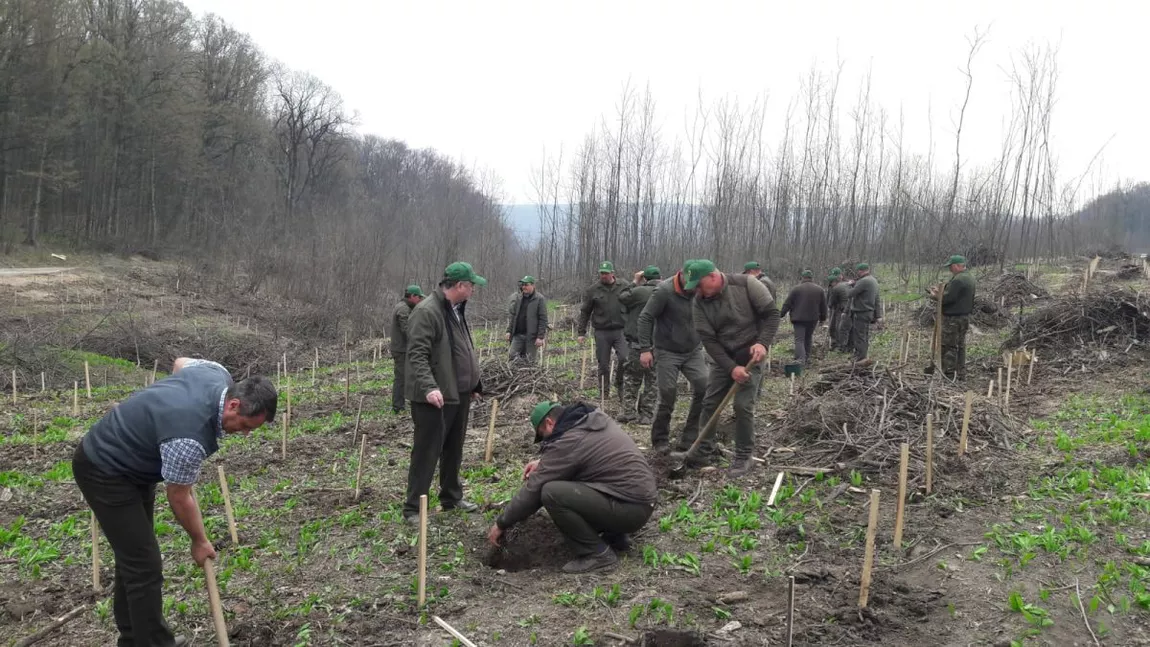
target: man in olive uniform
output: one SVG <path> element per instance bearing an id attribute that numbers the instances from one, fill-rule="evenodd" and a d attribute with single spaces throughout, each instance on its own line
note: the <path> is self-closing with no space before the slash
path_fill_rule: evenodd
<path id="1" fill-rule="evenodd" d="M 745 264 L 743 273 L 758 279 L 768 290 L 773 300 L 777 298 L 776 291 L 776 287 L 774 283 L 768 276 L 766 271 L 762 269 L 761 263 L 755 261 L 750 261 Z"/>
<path id="2" fill-rule="evenodd" d="M 827 306 L 826 295 L 822 288 L 813 281 L 813 270 L 804 270 L 801 274 L 801 282 L 791 290 L 780 312 L 780 318 L 790 315 L 794 333 L 794 358 L 797 363 L 806 364 L 812 351 L 813 336 L 817 327 L 827 320 Z"/>
<path id="3" fill-rule="evenodd" d="M 730 476 L 736 478 L 744 475 L 751 469 L 754 444 L 754 407 L 767 349 L 773 341 L 779 324 L 779 311 L 765 286 L 748 274 L 723 274 L 708 260 L 694 260 L 683 269 L 687 280 L 684 288 L 696 290 L 692 313 L 695 329 L 714 362 L 703 406 L 702 418 L 706 420 L 716 413 L 718 406 L 732 386 L 737 383 L 741 385 L 734 398 L 735 424 L 735 450 L 730 469 Z M 714 447 L 709 438 L 700 443 L 701 454 L 690 463 L 695 466 L 708 462 Z M 671 455 L 685 460 L 685 455 Z"/>
<path id="4" fill-rule="evenodd" d="M 637 418 L 640 425 L 651 425 L 658 395 L 655 388 L 655 367 L 642 365 L 640 355 L 641 344 L 639 340 L 638 325 L 639 318 L 646 304 L 661 281 L 661 272 L 659 268 L 652 265 L 634 274 L 634 283 L 624 288 L 620 295 L 620 300 L 625 310 L 625 322 L 624 333 L 628 346 L 628 353 L 624 368 L 624 380 L 622 396 L 623 404 L 623 413 L 617 419 L 621 422 L 631 422 Z"/>
<path id="5" fill-rule="evenodd" d="M 850 300 L 851 318 L 850 342 L 856 362 L 871 363 L 868 359 L 870 330 L 870 324 L 881 324 L 883 313 L 878 281 L 871 275 L 868 263 L 859 263 L 856 267 L 858 278 L 846 296 Z"/>
<path id="6" fill-rule="evenodd" d="M 478 399 L 482 391 L 479 360 L 466 317 L 466 304 L 472 295 L 475 286 L 486 286 L 486 279 L 476 274 L 469 263 L 455 262 L 446 267 L 439 288 L 413 309 L 409 317 L 408 338 L 406 398 L 410 401 L 414 432 L 405 501 L 402 512 L 406 523 L 418 524 L 420 496 L 428 493 L 438 463 L 440 479 L 439 502 L 444 510 L 476 511 L 479 506 L 463 499 L 463 489 L 459 474 L 471 402 Z"/>
<path id="7" fill-rule="evenodd" d="M 393 311 L 390 330 L 390 348 L 393 361 L 393 369 L 394 377 L 392 391 L 392 413 L 401 413 L 404 409 L 405 370 L 407 343 L 407 334 L 408 320 L 411 310 L 421 301 L 424 296 L 419 285 L 412 284 L 406 288 L 401 302 L 397 303 Z"/>
<path id="8" fill-rule="evenodd" d="M 941 352 L 942 370 L 945 377 L 957 380 L 966 380 L 966 339 L 969 329 L 969 317 L 973 310 L 976 287 L 976 280 L 966 269 L 966 259 L 960 255 L 952 255 L 946 263 L 953 277 L 946 285 L 942 294 L 942 327 Z M 932 299 L 939 299 L 938 288 L 934 287 L 930 289 Z"/>
<path id="9" fill-rule="evenodd" d="M 528 275 L 519 280 L 519 295 L 512 299 L 509 310 L 510 317 L 505 339 L 510 342 L 510 361 L 525 360 L 530 364 L 537 363 L 538 348 L 543 346 L 548 327 L 547 303 L 543 295 L 535 290 L 535 277 Z"/>
<path id="10" fill-rule="evenodd" d="M 622 366 L 627 357 L 628 350 L 623 330 L 625 322 L 623 309 L 619 296 L 628 283 L 616 279 L 614 265 L 609 260 L 599 264 L 599 281 L 585 292 L 577 326 L 579 345 L 584 343 L 589 322 L 594 329 L 596 355 L 602 399 L 606 400 L 610 393 L 611 381 L 617 390 L 621 391 L 623 372 Z M 612 373 L 611 360 L 612 349 L 616 355 L 615 369 Z"/>
<path id="11" fill-rule="evenodd" d="M 830 319 L 829 336 L 832 350 L 838 350 L 847 351 L 846 335 L 849 331 L 846 320 L 846 312 L 850 287 L 842 278 L 841 274 L 833 274 L 827 278 L 830 286 L 830 292 L 828 308 L 830 313 Z"/>

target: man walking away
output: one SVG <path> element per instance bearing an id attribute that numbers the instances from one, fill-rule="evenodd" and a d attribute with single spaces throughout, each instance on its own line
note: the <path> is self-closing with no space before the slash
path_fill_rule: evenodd
<path id="1" fill-rule="evenodd" d="M 868 359 L 871 324 L 881 324 L 883 313 L 878 283 L 871 273 L 867 263 L 859 263 L 856 267 L 858 278 L 846 296 L 850 302 L 851 315 L 850 344 L 854 353 L 854 360 L 868 365 L 873 362 Z"/>
<path id="2" fill-rule="evenodd" d="M 623 412 L 619 418 L 620 422 L 630 422 L 638 418 L 639 424 L 646 425 L 652 424 L 657 397 L 655 386 L 655 370 L 653 366 L 643 366 L 641 361 L 638 328 L 638 321 L 646 304 L 661 281 L 661 272 L 659 268 L 652 265 L 634 274 L 634 283 L 624 288 L 620 295 L 620 301 L 624 308 L 625 324 L 624 333 L 628 346 L 627 358 L 624 364 L 624 380 L 622 396 Z"/>
<path id="3" fill-rule="evenodd" d="M 827 306 L 826 295 L 822 288 L 813 281 L 813 272 L 805 269 L 801 274 L 801 282 L 791 290 L 780 312 L 780 319 L 789 313 L 794 331 L 794 358 L 797 363 L 807 364 L 811 355 L 813 338 L 816 328 L 827 320 Z"/>
<path id="4" fill-rule="evenodd" d="M 741 385 L 734 398 L 735 420 L 735 454 L 730 466 L 730 476 L 736 478 L 746 474 L 751 469 L 754 444 L 754 407 L 762 371 L 761 365 L 778 329 L 779 312 L 765 286 L 748 275 L 723 274 L 708 260 L 695 260 L 685 267 L 686 289 L 698 288 L 693 304 L 693 323 L 704 346 L 716 365 L 711 373 L 702 413 L 704 421 L 714 415 L 729 389 L 737 383 Z M 706 462 L 708 454 L 713 453 L 713 445 L 708 438 L 700 446 L 704 453 L 694 464 Z"/>
<path id="5" fill-rule="evenodd" d="M 565 407 L 556 402 L 544 401 L 535 406 L 530 416 L 536 443 L 541 443 L 539 459 L 529 462 L 524 469 L 524 484 L 504 509 L 488 532 L 488 540 L 497 547 L 505 530 L 529 517 L 543 506 L 577 557 L 562 568 L 565 573 L 574 574 L 613 569 L 619 563 L 615 550 L 625 551 L 631 546 L 628 534 L 640 530 L 650 518 L 656 501 L 657 491 L 654 473 L 634 442 L 619 425 L 601 410 L 580 401 Z"/>
<path id="6" fill-rule="evenodd" d="M 405 289 L 403 300 L 396 305 L 393 311 L 390 330 L 390 344 L 393 361 L 393 370 L 394 378 L 392 390 L 392 413 L 400 413 L 404 410 L 405 372 L 408 318 L 411 311 L 424 297 L 420 286 L 412 284 Z"/>
<path id="7" fill-rule="evenodd" d="M 594 329 L 596 355 L 602 400 L 606 401 L 610 393 L 610 382 L 614 382 L 617 391 L 621 391 L 623 375 L 623 363 L 626 359 L 628 350 L 623 330 L 625 322 L 623 308 L 618 298 L 627 284 L 616 279 L 613 263 L 604 260 L 599 267 L 599 281 L 585 292 L 578 323 L 578 341 L 580 345 L 584 343 L 589 322 Z M 613 349 L 616 357 L 615 370 L 611 370 L 611 355 Z"/>
<path id="8" fill-rule="evenodd" d="M 776 287 L 774 283 L 768 276 L 766 271 L 762 269 L 762 265 L 756 261 L 750 261 L 745 264 L 743 274 L 756 278 L 767 288 L 773 301 L 777 298 L 776 291 Z"/>
<path id="9" fill-rule="evenodd" d="M 692 302 L 696 291 L 686 289 L 684 273 L 679 271 L 669 279 L 660 283 L 651 295 L 639 316 L 637 327 L 641 365 L 648 368 L 655 366 L 658 390 L 658 404 L 651 430 L 652 449 L 662 454 L 669 451 L 670 424 L 678 392 L 677 382 L 680 372 L 687 379 L 692 391 L 691 402 L 677 450 L 684 451 L 698 434 L 703 401 L 707 387 L 708 371 L 699 337 L 694 328 L 692 316 Z"/>
<path id="10" fill-rule="evenodd" d="M 528 275 L 519 280 L 519 294 L 510 304 L 510 317 L 505 339 L 510 342 L 510 361 L 524 360 L 533 365 L 537 362 L 538 349 L 543 346 L 548 327 L 547 303 L 543 295 L 535 290 L 535 277 Z"/>
<path id="11" fill-rule="evenodd" d="M 942 296 L 942 321 L 941 358 L 943 375 L 948 378 L 961 381 L 966 379 L 966 340 L 969 329 L 969 319 L 974 307 L 976 284 L 974 277 L 966 270 L 966 259 L 960 255 L 952 255 L 946 264 L 953 276 L 945 286 Z M 937 286 L 930 289 L 932 299 L 939 298 Z"/>
<path id="12" fill-rule="evenodd" d="M 166 482 L 166 495 L 173 514 L 190 538 L 192 559 L 200 566 L 217 555 L 204 527 L 201 513 L 193 491 L 204 460 L 216 452 L 224 434 L 246 434 L 264 424 L 274 422 L 278 396 L 271 381 L 257 375 L 234 384 L 227 370 L 215 362 L 178 357 L 174 363 L 172 375 L 128 397 L 99 420 L 81 440 L 74 453 L 71 467 L 77 484 L 111 546 L 115 561 L 113 612 L 119 634 L 118 647 L 170 647 L 191 644 L 184 636 L 174 636 L 163 615 L 163 567 L 161 551 L 154 532 L 154 508 L 156 483 Z"/>
<path id="13" fill-rule="evenodd" d="M 848 296 L 850 288 L 842 278 L 841 273 L 828 276 L 828 282 L 830 286 L 829 305 L 830 316 L 829 337 L 832 350 L 846 351 L 847 342 L 845 333 L 849 332 L 849 328 L 846 324 L 846 309 L 849 301 Z"/>
<path id="14" fill-rule="evenodd" d="M 459 473 L 471 402 L 478 399 L 482 389 L 478 359 L 464 309 L 476 286 L 486 286 L 486 279 L 476 274 L 469 263 L 455 262 L 446 267 L 439 288 L 412 310 L 409 320 L 406 394 L 411 406 L 414 434 L 403 514 L 408 523 L 418 524 L 420 496 L 428 493 L 438 463 L 440 482 L 439 500 L 443 510 L 475 511 L 478 506 L 464 499 Z"/>

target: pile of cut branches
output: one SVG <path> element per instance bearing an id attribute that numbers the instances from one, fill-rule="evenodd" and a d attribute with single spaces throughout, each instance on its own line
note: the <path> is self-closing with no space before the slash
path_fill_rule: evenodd
<path id="1" fill-rule="evenodd" d="M 1006 305 L 1024 305 L 1036 300 L 1049 298 L 1049 292 L 1026 278 L 1025 274 L 1017 273 L 1006 273 L 999 277 L 990 289 L 993 303 L 1001 303 L 1005 299 Z"/>
<path id="2" fill-rule="evenodd" d="M 532 365 L 521 362 L 508 362 L 506 356 L 500 355 L 484 360 L 481 365 L 481 372 L 484 394 L 488 398 L 498 398 L 505 401 L 519 396 L 529 396 L 534 399 L 548 398 L 555 394 L 565 401 L 573 392 L 572 385 L 558 378 L 554 371 L 545 370 L 537 364 Z"/>
<path id="3" fill-rule="evenodd" d="M 1022 318 L 1011 336 L 1003 345 L 1004 349 L 1024 347 L 1039 348 L 1067 349 L 1088 344 L 1125 348 L 1144 339 L 1150 330 L 1150 300 L 1140 293 L 1124 287 L 1106 286 L 1099 289 L 1091 289 L 1083 295 L 1074 295 L 1053 301 L 1045 307 Z"/>

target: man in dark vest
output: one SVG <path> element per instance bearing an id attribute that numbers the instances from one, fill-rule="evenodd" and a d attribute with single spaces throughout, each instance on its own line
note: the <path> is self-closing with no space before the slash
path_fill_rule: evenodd
<path id="1" fill-rule="evenodd" d="M 812 344 L 815 329 L 827 319 L 827 308 L 826 295 L 822 288 L 813 281 L 813 270 L 804 270 L 801 274 L 801 282 L 791 290 L 780 312 L 780 318 L 790 315 L 794 333 L 794 360 L 802 365 L 807 363 L 812 350 Z"/>
<path id="2" fill-rule="evenodd" d="M 966 258 L 960 255 L 952 255 L 946 264 L 953 276 L 946 285 L 942 295 L 942 327 L 941 352 L 942 370 L 945 377 L 961 381 L 966 378 L 966 340 L 970 324 L 969 320 L 974 308 L 976 281 L 966 268 Z M 939 296 L 937 287 L 931 287 L 931 298 L 937 300 Z"/>
<path id="3" fill-rule="evenodd" d="M 548 328 L 548 316 L 546 299 L 536 291 L 535 278 L 528 274 L 519 281 L 519 294 L 511 300 L 509 311 L 510 317 L 505 339 L 510 342 L 510 361 L 525 360 L 531 364 L 537 363 L 538 349 L 543 346 Z"/>
<path id="4" fill-rule="evenodd" d="M 72 465 L 75 481 L 107 538 L 115 558 L 113 612 L 119 634 L 118 647 L 169 647 L 190 644 L 184 636 L 174 636 L 163 615 L 163 565 L 159 545 L 154 533 L 154 507 L 156 483 L 166 482 L 166 496 L 176 519 L 189 535 L 193 560 L 200 566 L 217 555 L 206 533 L 193 489 L 205 459 L 216 452 L 225 433 L 244 434 L 274 420 L 278 397 L 272 381 L 257 375 L 235 384 L 227 370 L 215 362 L 178 357 L 174 363 L 172 375 L 130 396 L 111 410 L 87 432 L 74 452 Z"/>
<path id="5" fill-rule="evenodd" d="M 584 344 L 588 323 L 594 328 L 595 350 L 598 367 L 602 400 L 606 401 L 613 382 L 617 390 L 621 391 L 623 376 L 623 363 L 627 359 L 628 349 L 623 330 L 625 324 L 623 307 L 618 297 L 628 283 L 617 279 L 613 263 L 604 260 L 599 266 L 599 281 L 585 292 L 578 322 L 578 341 L 580 345 Z M 613 373 L 611 363 L 612 350 L 616 359 Z"/>
<path id="6" fill-rule="evenodd" d="M 424 295 L 419 285 L 408 285 L 405 291 L 403 300 L 396 305 L 393 312 L 390 330 L 390 348 L 393 360 L 393 366 L 394 378 L 392 390 L 392 413 L 401 413 L 404 408 L 405 372 L 408 318 L 411 311 L 422 299 Z"/>
<path id="7" fill-rule="evenodd" d="M 444 510 L 476 511 L 478 506 L 464 499 L 459 473 L 471 401 L 479 399 L 482 390 L 479 363 L 465 311 L 466 303 L 471 297 L 475 286 L 486 286 L 486 279 L 476 274 L 469 263 L 456 262 L 446 267 L 438 289 L 413 309 L 409 318 L 406 397 L 411 403 L 414 434 L 403 515 L 408 523 L 418 524 L 420 496 L 428 493 L 438 463 L 440 480 L 439 501 Z"/>

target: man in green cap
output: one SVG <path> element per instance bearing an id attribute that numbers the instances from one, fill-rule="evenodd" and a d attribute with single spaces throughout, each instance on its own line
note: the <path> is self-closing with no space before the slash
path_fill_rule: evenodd
<path id="1" fill-rule="evenodd" d="M 625 323 L 624 309 L 619 298 L 627 283 L 616 278 L 614 266 L 610 261 L 602 261 L 599 266 L 599 281 L 585 292 L 577 326 L 579 344 L 584 344 L 589 322 L 594 327 L 595 348 L 602 398 L 605 402 L 609 395 L 612 381 L 620 393 L 623 377 L 623 363 L 627 357 L 628 349 L 623 330 Z M 612 372 L 611 359 L 612 349 L 616 355 L 615 370 Z"/>
<path id="2" fill-rule="evenodd" d="M 881 324 L 883 314 L 878 282 L 870 272 L 869 263 L 859 263 L 856 268 L 858 278 L 846 296 L 850 303 L 851 317 L 849 342 L 854 354 L 854 360 L 865 365 L 873 362 L 868 359 L 870 324 Z"/>
<path id="3" fill-rule="evenodd" d="M 759 262 L 755 261 L 745 263 L 743 273 L 758 279 L 768 290 L 771 296 L 772 300 L 776 299 L 776 287 L 773 281 L 768 277 L 767 273 Z"/>
<path id="4" fill-rule="evenodd" d="M 393 369 L 394 377 L 392 391 L 392 413 L 401 413 L 405 407 L 404 393 L 405 389 L 405 370 L 407 343 L 407 332 L 409 315 L 412 310 L 424 297 L 420 286 L 412 284 L 404 290 L 403 298 L 395 307 L 393 311 L 390 329 L 390 349 L 393 360 Z"/>
<path id="5" fill-rule="evenodd" d="M 813 281 L 813 270 L 802 270 L 800 283 L 791 290 L 780 312 L 780 319 L 789 314 L 794 331 L 794 360 L 801 364 L 806 364 L 810 356 L 815 328 L 827 320 L 827 303 L 825 293 L 821 287 Z"/>
<path id="6" fill-rule="evenodd" d="M 966 339 L 969 329 L 969 317 L 973 311 L 976 288 L 976 280 L 966 269 L 966 258 L 960 255 L 952 255 L 944 266 L 948 267 L 952 275 L 942 292 L 942 327 L 941 352 L 942 370 L 945 377 L 961 381 L 966 379 Z M 932 287 L 930 293 L 932 299 L 939 299 L 938 287 Z"/>
<path id="7" fill-rule="evenodd" d="M 707 387 L 708 372 L 699 337 L 694 328 L 692 316 L 692 302 L 696 291 L 685 289 L 685 274 L 681 270 L 654 290 L 640 314 L 637 325 L 640 350 L 639 361 L 646 368 L 655 367 L 659 394 L 658 403 L 651 430 L 652 449 L 661 454 L 670 450 L 670 424 L 678 393 L 678 377 L 681 372 L 691 386 L 692 398 L 681 436 L 676 448 L 683 451 L 698 434 L 703 401 Z"/>
<path id="8" fill-rule="evenodd" d="M 635 273 L 633 283 L 625 288 L 620 294 L 620 301 L 624 309 L 625 324 L 624 335 L 628 345 L 628 352 L 624 367 L 624 379 L 622 396 L 623 412 L 619 418 L 620 422 L 630 422 L 638 419 L 639 424 L 648 425 L 652 423 L 657 397 L 655 386 L 655 370 L 653 366 L 643 366 L 640 356 L 641 345 L 639 341 L 638 320 L 646 304 L 661 281 L 661 270 L 653 265 Z"/>
<path id="9" fill-rule="evenodd" d="M 537 362 L 538 349 L 543 346 L 548 327 L 547 303 L 543 295 L 535 290 L 535 278 L 528 274 L 519 281 L 519 294 L 511 300 L 509 311 L 510 317 L 505 339 L 510 342 L 510 361 L 525 361 L 532 365 Z"/>
<path id="10" fill-rule="evenodd" d="M 845 352 L 847 347 L 847 337 L 849 330 L 846 311 L 849 301 L 848 297 L 850 286 L 842 279 L 841 270 L 839 274 L 831 274 L 828 278 L 830 289 L 828 308 L 830 313 L 829 337 L 832 350 L 840 350 Z"/>
<path id="11" fill-rule="evenodd" d="M 414 432 L 405 501 L 402 513 L 408 523 L 418 523 L 420 496 L 428 493 L 438 463 L 440 480 L 439 501 L 444 510 L 458 509 L 467 512 L 475 511 L 478 506 L 464 499 L 459 473 L 471 402 L 478 399 L 482 391 L 479 362 L 466 316 L 466 305 L 476 286 L 485 286 L 487 282 L 466 262 L 455 262 L 446 267 L 438 289 L 416 306 L 409 315 L 405 394 L 410 403 Z"/>
<path id="12" fill-rule="evenodd" d="M 543 506 L 577 557 L 562 568 L 565 573 L 575 574 L 613 569 L 618 563 L 616 552 L 630 548 L 629 534 L 645 526 L 653 511 L 657 496 L 656 478 L 650 466 L 628 434 L 602 410 L 581 401 L 565 407 L 558 402 L 544 401 L 535 406 L 530 416 L 536 443 L 540 443 L 540 458 L 527 463 L 523 472 L 524 484 L 503 510 L 488 533 L 489 542 L 498 547 L 504 531 L 529 517 Z"/>
<path id="13" fill-rule="evenodd" d="M 694 260 L 684 268 L 685 288 L 696 290 L 693 306 L 693 320 L 696 331 L 714 363 L 703 405 L 702 419 L 707 420 L 717 412 L 719 403 L 735 384 L 741 385 L 734 398 L 735 420 L 735 453 L 729 473 L 736 478 L 747 473 L 754 464 L 751 459 L 754 447 L 754 405 L 762 372 L 761 365 L 776 334 L 779 322 L 779 311 L 765 286 L 747 274 L 723 274 L 708 260 Z M 714 448 L 709 438 L 700 443 L 700 458 L 691 461 L 695 466 L 707 462 Z"/>

